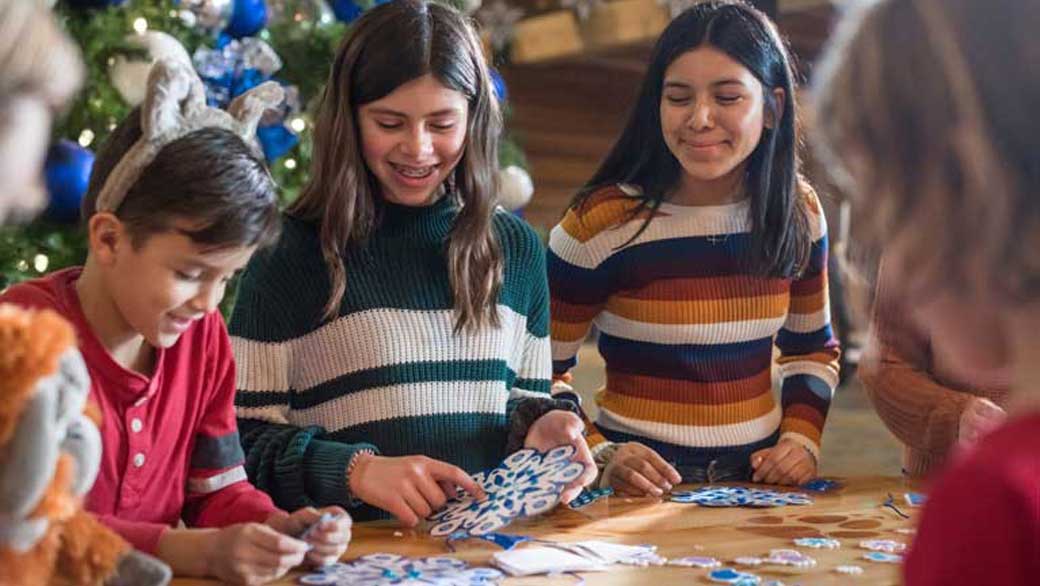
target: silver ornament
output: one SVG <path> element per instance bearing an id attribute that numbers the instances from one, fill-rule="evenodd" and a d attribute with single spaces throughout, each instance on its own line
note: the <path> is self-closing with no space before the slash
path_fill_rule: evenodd
<path id="1" fill-rule="evenodd" d="M 195 15 L 197 25 L 201 28 L 208 30 L 224 30 L 227 26 L 231 18 L 233 9 L 233 0 L 183 0 L 183 6 Z"/>

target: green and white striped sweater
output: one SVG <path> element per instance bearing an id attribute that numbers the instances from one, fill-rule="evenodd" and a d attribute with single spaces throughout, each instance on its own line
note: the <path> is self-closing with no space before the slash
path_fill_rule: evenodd
<path id="1" fill-rule="evenodd" d="M 230 328 L 237 367 L 237 411 L 250 479 L 288 510 L 307 505 L 354 504 L 345 481 L 347 463 L 358 450 L 369 449 L 386 456 L 423 455 L 452 463 L 472 472 L 493 467 L 504 456 L 511 415 L 521 398 L 548 398 L 551 369 L 547 286 L 543 246 L 526 222 L 502 211 L 496 214 L 493 224 L 504 254 L 504 280 L 498 303 L 501 328 L 485 328 L 476 333 L 453 333 L 454 317 L 444 246 L 458 209 L 444 197 L 425 209 L 387 204 L 382 224 L 364 248 L 346 253 L 347 287 L 338 318 L 322 322 L 321 314 L 330 290 L 316 225 L 287 217 L 279 245 L 256 255 L 243 276 Z M 375 509 L 362 505 L 351 512 L 358 520 L 382 516 Z"/>

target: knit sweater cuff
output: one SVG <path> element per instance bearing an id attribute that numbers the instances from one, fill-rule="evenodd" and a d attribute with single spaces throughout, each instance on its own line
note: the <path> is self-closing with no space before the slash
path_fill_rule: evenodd
<path id="1" fill-rule="evenodd" d="M 509 432 L 506 447 L 506 453 L 510 454 L 522 448 L 531 425 L 541 417 L 552 410 L 564 410 L 580 415 L 579 407 L 573 401 L 565 399 L 555 399 L 547 396 L 543 398 L 530 397 L 520 400 L 512 412 L 509 425 Z"/>
<path id="2" fill-rule="evenodd" d="M 365 443 L 349 444 L 328 440 L 315 439 L 310 442 L 305 455 L 305 464 L 307 472 L 307 492 L 319 506 L 336 505 L 352 508 L 358 507 L 362 503 L 351 493 L 347 480 L 347 470 L 351 461 L 356 454 L 363 451 L 369 451 L 374 454 L 380 454 L 375 446 Z"/>

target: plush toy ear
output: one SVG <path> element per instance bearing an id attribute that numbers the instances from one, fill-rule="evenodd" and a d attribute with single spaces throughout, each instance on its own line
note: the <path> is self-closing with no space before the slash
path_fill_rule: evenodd
<path id="1" fill-rule="evenodd" d="M 58 399 L 55 386 L 58 376 L 52 376 L 39 380 L 37 391 L 25 406 L 18 425 L 10 441 L 0 448 L 0 459 L 3 463 L 3 472 L 0 476 L 0 515 L 10 518 L 25 518 L 36 507 L 53 478 L 59 455 L 59 446 L 56 440 Z"/>

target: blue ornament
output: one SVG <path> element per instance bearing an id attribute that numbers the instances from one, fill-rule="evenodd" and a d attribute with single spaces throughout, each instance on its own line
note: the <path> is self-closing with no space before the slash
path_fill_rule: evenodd
<path id="1" fill-rule="evenodd" d="M 68 4 L 78 9 L 98 9 L 123 5 L 127 0 L 67 0 Z"/>
<path id="2" fill-rule="evenodd" d="M 335 16 L 340 22 L 349 23 L 358 18 L 362 12 L 368 8 L 383 4 L 391 0 L 331 0 L 330 3 Z"/>
<path id="3" fill-rule="evenodd" d="M 299 137 L 283 124 L 279 123 L 266 126 L 262 126 L 257 129 L 257 136 L 265 156 L 268 162 L 272 162 L 282 157 L 299 142 Z"/>
<path id="4" fill-rule="evenodd" d="M 358 18 L 364 9 L 353 0 L 332 0 L 331 6 L 337 20 L 345 23 L 349 23 Z"/>
<path id="5" fill-rule="evenodd" d="M 233 38 L 240 38 L 253 36 L 264 28 L 267 22 L 267 8 L 264 0 L 234 0 L 231 18 L 225 31 Z"/>
<path id="6" fill-rule="evenodd" d="M 505 102 L 508 98 L 508 93 L 506 83 L 498 71 L 493 68 L 488 68 L 493 86 L 494 93 L 499 102 Z"/>
<path id="7" fill-rule="evenodd" d="M 56 222 L 73 223 L 79 218 L 82 199 L 86 193 L 95 156 L 93 152 L 70 140 L 63 139 L 50 147 L 47 154 L 44 171 L 46 185 L 51 199 L 45 215 Z"/>

